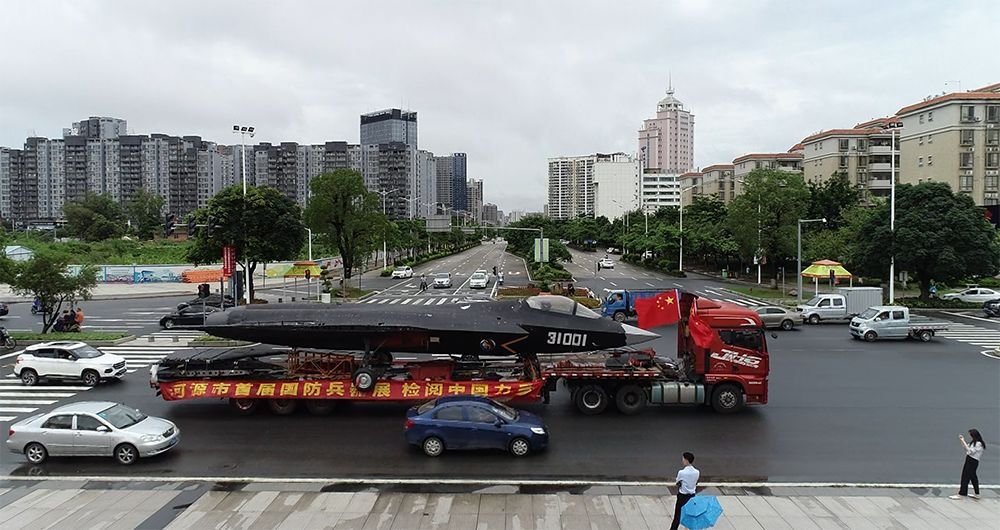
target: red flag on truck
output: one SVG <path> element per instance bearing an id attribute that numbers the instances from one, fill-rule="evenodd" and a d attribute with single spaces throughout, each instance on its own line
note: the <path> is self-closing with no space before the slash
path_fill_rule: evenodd
<path id="1" fill-rule="evenodd" d="M 638 324 L 640 328 L 646 329 L 673 324 L 680 320 L 679 298 L 676 290 L 669 290 L 658 293 L 652 297 L 636 300 L 634 304 L 638 319 Z"/>

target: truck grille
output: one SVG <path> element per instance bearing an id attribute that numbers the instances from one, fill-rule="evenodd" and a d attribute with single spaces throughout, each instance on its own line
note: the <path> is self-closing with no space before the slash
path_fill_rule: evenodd
<path id="1" fill-rule="evenodd" d="M 114 369 L 120 369 L 125 367 L 127 362 L 123 361 L 122 362 L 116 363 L 113 366 Z"/>

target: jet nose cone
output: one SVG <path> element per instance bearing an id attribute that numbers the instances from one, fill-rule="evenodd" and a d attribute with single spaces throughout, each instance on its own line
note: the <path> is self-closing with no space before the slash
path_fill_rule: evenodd
<path id="1" fill-rule="evenodd" d="M 229 323 L 230 313 L 236 309 L 231 309 L 227 311 L 221 311 L 212 313 L 207 316 L 205 322 L 205 327 L 214 326 L 223 326 Z"/>
<path id="2" fill-rule="evenodd" d="M 660 337 L 660 335 L 643 329 L 626 324 L 621 324 L 626 336 L 626 345 L 632 345 L 641 343 L 656 339 Z"/>

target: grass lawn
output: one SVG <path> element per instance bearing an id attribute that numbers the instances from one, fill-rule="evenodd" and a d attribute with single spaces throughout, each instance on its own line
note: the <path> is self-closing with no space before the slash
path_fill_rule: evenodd
<path id="1" fill-rule="evenodd" d="M 330 294 L 333 299 L 340 298 L 359 298 L 373 292 L 373 290 L 365 289 L 360 289 L 352 287 L 348 287 L 345 294 L 344 290 L 337 288 L 331 290 Z"/>
<path id="2" fill-rule="evenodd" d="M 44 334 L 35 332 L 24 332 L 14 331 L 10 333 L 13 338 L 17 340 L 37 340 L 54 341 L 58 340 L 81 341 L 108 341 L 120 339 L 130 335 L 129 333 L 123 332 L 52 332 Z"/>

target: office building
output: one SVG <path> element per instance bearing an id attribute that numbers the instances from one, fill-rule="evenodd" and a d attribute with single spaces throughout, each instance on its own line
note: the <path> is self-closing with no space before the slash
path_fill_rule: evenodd
<path id="1" fill-rule="evenodd" d="M 404 143 L 415 149 L 418 147 L 417 138 L 417 113 L 413 111 L 406 111 L 399 109 L 387 109 L 360 115 L 360 145 L 366 145 L 396 143 Z"/>
<path id="2" fill-rule="evenodd" d="M 417 185 L 413 201 L 414 217 L 423 218 L 437 213 L 435 205 L 438 201 L 437 185 L 438 181 L 437 170 L 437 159 L 432 151 L 418 150 L 416 155 Z"/>
<path id="3" fill-rule="evenodd" d="M 899 181 L 903 183 L 917 183 L 927 181 L 946 182 L 955 191 L 969 195 L 977 205 L 1000 205 L 1000 99 L 1000 83 L 970 91 L 946 94 L 901 108 L 896 113 L 896 117 L 902 124 L 902 129 L 898 131 L 900 168 Z"/>
<path id="4" fill-rule="evenodd" d="M 466 211 L 468 207 L 467 157 L 465 153 L 452 153 L 454 154 L 435 157 L 437 174 L 437 202 L 448 208 L 457 211 Z"/>
<path id="5" fill-rule="evenodd" d="M 484 203 L 482 209 L 482 224 L 490 226 L 500 226 L 500 221 L 502 217 L 502 213 L 498 208 L 496 204 L 488 203 Z"/>
<path id="6" fill-rule="evenodd" d="M 658 102 L 655 118 L 646 119 L 638 133 L 638 144 L 642 169 L 650 169 L 664 173 L 681 174 L 693 168 L 694 117 L 674 95 L 674 91 L 671 85 L 668 89 L 665 97 Z"/>
<path id="7" fill-rule="evenodd" d="M 605 217 L 610 220 L 621 217 L 628 211 L 634 211 L 640 207 L 640 175 L 639 160 L 624 154 L 619 154 L 610 158 L 598 159 L 593 166 L 594 208 L 594 217 Z"/>

